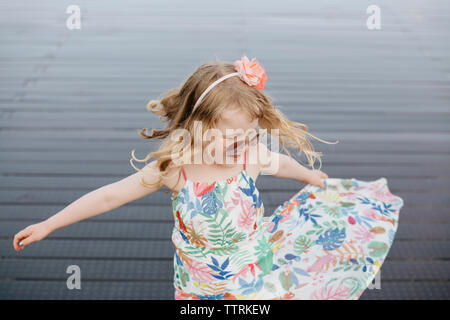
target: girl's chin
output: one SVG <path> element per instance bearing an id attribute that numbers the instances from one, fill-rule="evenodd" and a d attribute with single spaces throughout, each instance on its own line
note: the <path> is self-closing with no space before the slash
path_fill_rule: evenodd
<path id="1" fill-rule="evenodd" d="M 229 151 L 229 153 L 227 153 L 225 149 L 223 152 L 223 157 L 224 161 L 234 162 L 238 160 L 239 158 L 243 156 L 244 152 L 244 149 L 241 149 L 237 151 Z"/>

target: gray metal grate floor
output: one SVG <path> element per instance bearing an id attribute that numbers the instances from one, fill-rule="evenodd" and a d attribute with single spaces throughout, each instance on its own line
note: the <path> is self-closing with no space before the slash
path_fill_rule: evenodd
<path id="1" fill-rule="evenodd" d="M 256 57 L 266 69 L 269 78 L 265 87 L 282 111 L 293 119 L 307 124 L 313 134 L 330 141 L 340 139 L 339 145 L 328 145 L 312 140 L 316 149 L 323 152 L 323 169 L 329 176 L 370 180 L 386 176 L 391 191 L 404 199 L 398 232 L 392 248 L 381 270 L 381 289 L 366 290 L 360 299 L 449 299 L 450 293 L 450 134 L 450 41 L 450 3 L 446 1 L 376 1 L 382 13 L 382 30 L 368 31 L 366 25 L 368 3 L 355 0 L 337 4 L 312 1 L 300 4 L 294 1 L 241 1 L 239 7 L 197 0 L 184 7 L 184 1 L 137 1 L 130 3 L 116 0 L 107 2 L 77 1 L 82 13 L 82 30 L 66 30 L 67 9 L 56 0 L 40 1 L 0 2 L 0 299 L 173 299 L 171 230 L 173 223 L 169 195 L 161 191 L 110 212 L 56 231 L 44 240 L 16 253 L 12 246 L 13 235 L 27 225 L 42 221 L 89 191 L 135 172 L 128 163 L 133 149 L 140 158 L 157 145 L 142 140 L 137 133 L 138 128 L 161 127 L 158 119 L 145 110 L 146 103 L 181 83 L 201 63 L 216 57 L 231 61 L 244 55 Z M 256 184 L 262 194 L 267 216 L 304 186 L 297 182 L 260 176 Z M 67 290 L 68 265 L 79 265 L 82 272 L 82 290 Z"/>

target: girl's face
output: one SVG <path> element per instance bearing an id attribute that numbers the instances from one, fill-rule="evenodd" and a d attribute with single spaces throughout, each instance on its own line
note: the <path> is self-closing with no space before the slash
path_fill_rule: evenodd
<path id="1" fill-rule="evenodd" d="M 214 147 L 222 149 L 223 159 L 222 158 L 223 163 L 235 163 L 237 159 L 243 155 L 244 151 L 248 149 L 249 146 L 256 145 L 262 137 L 258 131 L 259 126 L 258 119 L 253 120 L 249 119 L 248 115 L 239 110 L 232 109 L 224 112 L 221 119 L 219 121 L 216 128 L 222 132 L 222 142 L 217 141 Z"/>

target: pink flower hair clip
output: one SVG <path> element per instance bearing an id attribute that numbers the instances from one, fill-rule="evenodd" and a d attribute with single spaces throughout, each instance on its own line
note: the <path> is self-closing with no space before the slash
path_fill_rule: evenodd
<path id="1" fill-rule="evenodd" d="M 221 82 L 233 76 L 239 76 L 241 80 L 242 80 L 250 86 L 255 86 L 259 90 L 263 89 L 266 81 L 267 80 L 267 76 L 264 68 L 259 64 L 255 58 L 251 60 L 248 59 L 247 56 L 243 56 L 240 60 L 236 60 L 233 65 L 236 72 L 228 74 L 218 79 L 211 84 L 201 95 L 193 107 L 194 112 L 203 99 L 206 94 L 216 85 Z"/>

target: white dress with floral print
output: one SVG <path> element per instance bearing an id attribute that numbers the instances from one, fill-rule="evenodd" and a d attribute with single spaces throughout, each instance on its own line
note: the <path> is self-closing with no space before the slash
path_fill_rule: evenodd
<path id="1" fill-rule="evenodd" d="M 209 184 L 188 180 L 180 192 L 172 198 L 175 223 L 172 235 L 172 241 L 175 247 L 174 256 L 174 283 L 175 299 L 357 299 L 372 282 L 388 254 L 398 226 L 399 212 L 403 205 L 403 199 L 390 193 L 385 177 L 372 181 L 330 178 L 323 179 L 326 189 L 311 185 L 307 185 L 287 201 L 282 204 L 268 217 L 264 217 L 264 207 L 259 193 L 251 176 L 244 169 L 235 177 Z"/>

